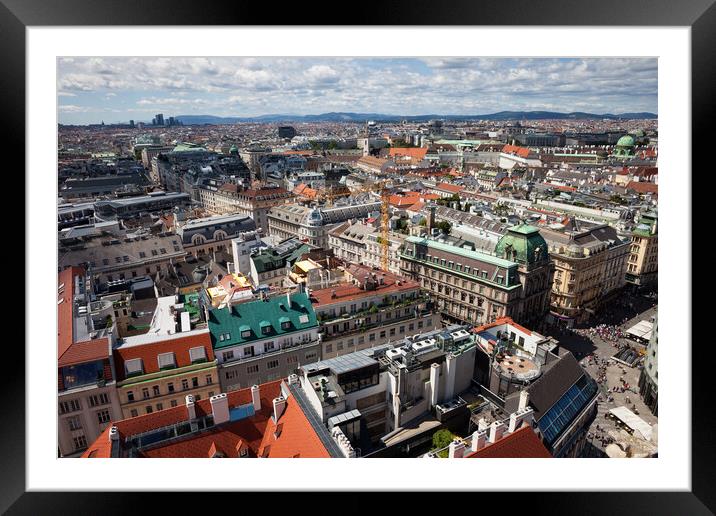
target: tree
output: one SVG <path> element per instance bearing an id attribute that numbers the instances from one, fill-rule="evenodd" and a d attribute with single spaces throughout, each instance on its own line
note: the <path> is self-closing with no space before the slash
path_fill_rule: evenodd
<path id="1" fill-rule="evenodd" d="M 449 446 L 455 437 L 449 430 L 445 429 L 441 429 L 433 434 L 432 443 L 432 450 L 439 450 Z M 448 452 L 445 450 L 438 455 L 444 458 L 448 456 Z"/>
<path id="2" fill-rule="evenodd" d="M 441 230 L 442 233 L 447 234 L 445 235 L 450 234 L 452 225 L 450 222 L 443 220 L 436 224 L 436 227 Z"/>
<path id="3" fill-rule="evenodd" d="M 427 219 L 424 217 L 422 217 L 419 222 L 419 225 L 425 227 L 427 224 Z"/>

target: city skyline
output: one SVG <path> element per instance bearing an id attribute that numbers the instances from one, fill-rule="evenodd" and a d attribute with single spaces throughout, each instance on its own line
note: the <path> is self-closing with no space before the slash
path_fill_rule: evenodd
<path id="1" fill-rule="evenodd" d="M 115 123 L 131 120 L 148 121 L 158 112 L 174 115 L 206 115 L 248 117 L 272 114 L 308 115 L 330 112 L 377 113 L 410 116 L 430 114 L 449 115 L 473 115 L 507 111 L 539 111 L 607 113 L 642 112 L 657 113 L 657 60 L 653 58 L 258 58 L 225 58 L 64 57 L 58 59 L 58 122 L 64 124 Z"/>

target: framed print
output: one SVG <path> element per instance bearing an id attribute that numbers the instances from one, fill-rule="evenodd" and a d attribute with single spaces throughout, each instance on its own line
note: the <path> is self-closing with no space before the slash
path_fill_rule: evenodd
<path id="1" fill-rule="evenodd" d="M 255 4 L 202 8 L 185 1 L 137 6 L 75 0 L 62 4 L 3 1 L 0 31 L 6 71 L 0 78 L 12 133 L 7 148 L 25 149 L 26 235 L 24 382 L 14 381 L 6 399 L 15 423 L 6 428 L 2 506 L 10 513 L 83 512 L 131 507 L 139 491 L 284 491 L 305 498 L 313 491 L 338 491 L 360 509 L 371 491 L 491 492 L 512 491 L 525 501 L 544 496 L 551 515 L 589 506 L 590 513 L 709 514 L 712 510 L 713 448 L 709 422 L 707 350 L 692 347 L 692 303 L 692 160 L 707 153 L 710 140 L 716 8 L 707 1 L 688 1 L 675 13 L 666 2 L 562 6 L 559 2 L 433 6 L 403 3 L 357 11 L 342 23 L 320 23 L 293 8 L 270 13 Z"/>

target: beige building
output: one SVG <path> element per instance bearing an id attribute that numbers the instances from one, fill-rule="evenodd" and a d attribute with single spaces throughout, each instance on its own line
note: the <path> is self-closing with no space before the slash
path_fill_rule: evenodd
<path id="1" fill-rule="evenodd" d="M 186 395 L 192 394 L 195 400 L 205 399 L 221 392 L 217 369 L 217 362 L 213 354 L 209 330 L 205 328 L 165 335 L 157 335 L 150 330 L 147 334 L 126 338 L 122 344 L 113 351 L 118 375 L 117 389 L 124 419 L 184 404 Z"/>
<path id="2" fill-rule="evenodd" d="M 258 229 L 267 232 L 268 228 L 267 213 L 272 208 L 290 202 L 294 199 L 294 195 L 282 188 L 265 186 L 258 188 L 252 188 L 244 189 L 239 185 L 227 183 L 217 189 L 203 188 L 199 190 L 199 199 L 202 204 L 211 214 L 238 214 L 250 217 L 254 220 Z"/>
<path id="3" fill-rule="evenodd" d="M 629 252 L 629 243 L 620 239 L 613 227 L 603 224 L 597 225 L 584 223 L 583 228 L 577 220 L 569 229 L 542 229 L 541 233 L 549 245 L 549 249 L 555 268 L 551 297 L 551 319 L 570 326 L 574 324 L 588 321 L 593 314 L 624 287 L 627 256 Z"/>
<path id="4" fill-rule="evenodd" d="M 357 221 L 349 220 L 339 225 L 328 233 L 329 248 L 334 251 L 334 256 L 350 263 L 361 263 L 373 267 L 381 267 L 382 249 L 382 239 L 380 227 Z M 400 259 L 399 250 L 405 240 L 406 236 L 392 231 L 388 233 L 389 249 L 389 271 L 398 275 L 400 271 Z"/>
<path id="5" fill-rule="evenodd" d="M 310 298 L 320 324 L 322 355 L 324 359 L 342 355 L 371 347 L 401 340 L 408 336 L 440 327 L 441 319 L 439 314 L 433 312 L 429 299 L 421 293 L 418 282 L 362 265 L 347 266 L 345 282 L 326 288 L 310 291 Z"/>
<path id="6" fill-rule="evenodd" d="M 440 312 L 456 320 L 472 324 L 483 324 L 492 322 L 501 317 L 508 316 L 523 324 L 542 319 L 548 308 L 552 271 L 546 244 L 535 227 L 521 225 L 511 229 L 496 245 L 496 256 L 488 253 L 451 245 L 427 238 L 411 236 L 407 238 L 401 256 L 401 270 L 403 274 L 418 281 L 423 289 L 428 290 L 435 301 Z"/>
<path id="7" fill-rule="evenodd" d="M 632 237 L 629 256 L 626 271 L 626 281 L 634 284 L 641 285 L 655 283 L 658 278 L 658 248 L 657 215 L 654 213 L 646 213 L 640 216 L 639 223 L 632 233 Z"/>

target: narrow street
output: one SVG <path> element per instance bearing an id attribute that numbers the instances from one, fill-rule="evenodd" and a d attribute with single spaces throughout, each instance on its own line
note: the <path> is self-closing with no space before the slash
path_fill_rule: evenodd
<path id="1" fill-rule="evenodd" d="M 615 422 L 605 417 L 610 409 L 621 406 L 627 407 L 651 425 L 658 423 L 658 418 L 653 415 L 643 402 L 639 393 L 638 382 L 642 366 L 631 367 L 615 361 L 612 357 L 621 347 L 628 346 L 637 351 L 643 351 L 647 345 L 620 335 L 641 320 L 651 321 L 657 310 L 656 297 L 626 295 L 605 313 L 595 316 L 596 326 L 606 324 L 599 333 L 588 328 L 546 330 L 545 333 L 559 340 L 561 347 L 572 352 L 586 370 L 600 385 L 601 394 L 598 403 L 598 414 L 588 430 L 591 435 L 585 452 L 585 456 L 603 456 L 609 434 L 618 430 Z M 623 388 L 623 392 L 612 392 L 614 387 Z"/>

